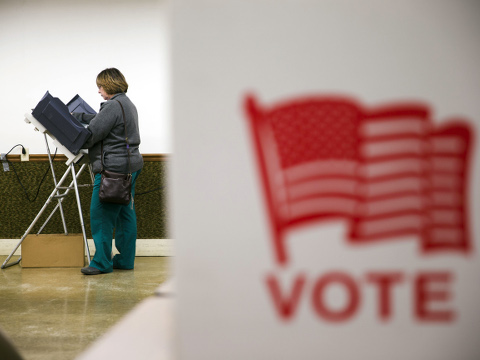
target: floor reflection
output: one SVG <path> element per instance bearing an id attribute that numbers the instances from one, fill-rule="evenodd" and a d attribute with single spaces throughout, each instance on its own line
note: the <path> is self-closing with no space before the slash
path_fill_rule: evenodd
<path id="1" fill-rule="evenodd" d="M 19 264 L 0 271 L 0 327 L 9 337 L 26 360 L 64 360 L 73 359 L 89 345 L 96 340 L 142 300 L 154 294 L 159 285 L 169 277 L 169 257 L 137 257 L 134 271 L 117 270 L 112 273 L 92 276 L 82 275 L 79 268 L 22 268 Z M 7 256 L 0 256 L 2 263 Z"/>

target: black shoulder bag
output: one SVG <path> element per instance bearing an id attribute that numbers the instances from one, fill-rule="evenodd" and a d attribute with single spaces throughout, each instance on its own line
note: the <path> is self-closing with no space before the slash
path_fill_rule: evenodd
<path id="1" fill-rule="evenodd" d="M 129 204 L 131 199 L 131 192 L 132 180 L 130 158 L 130 153 L 125 120 L 125 113 L 122 105 L 117 99 L 117 102 L 121 105 L 125 132 L 125 137 L 128 159 L 129 173 L 127 174 L 116 173 L 104 169 L 103 162 L 103 140 L 101 144 L 101 181 L 99 193 L 99 198 L 102 203 L 113 203 L 125 205 Z"/>

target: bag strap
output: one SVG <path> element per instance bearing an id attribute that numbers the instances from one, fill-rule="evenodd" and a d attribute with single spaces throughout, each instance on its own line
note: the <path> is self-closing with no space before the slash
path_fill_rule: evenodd
<path id="1" fill-rule="evenodd" d="M 119 104 L 121 108 L 122 112 L 122 115 L 124 126 L 125 139 L 127 151 L 127 155 L 129 171 L 129 174 L 131 174 L 131 170 L 130 153 L 129 145 L 128 140 L 126 124 L 125 119 L 125 114 L 124 109 L 120 101 L 116 100 Z M 103 170 L 103 141 L 102 139 L 101 146 L 101 173 Z"/>

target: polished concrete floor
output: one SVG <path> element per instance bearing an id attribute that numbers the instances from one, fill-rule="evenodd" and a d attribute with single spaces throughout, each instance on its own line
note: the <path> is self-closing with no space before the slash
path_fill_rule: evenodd
<path id="1" fill-rule="evenodd" d="M 0 328 L 8 336 L 25 360 L 65 360 L 74 359 L 145 298 L 152 296 L 159 285 L 169 278 L 170 257 L 137 257 L 134 271 L 116 270 L 112 273 L 92 276 L 82 275 L 79 268 L 23 268 L 19 265 L 0 270 Z M 5 262 L 6 256 L 0 256 L 0 263 Z"/>

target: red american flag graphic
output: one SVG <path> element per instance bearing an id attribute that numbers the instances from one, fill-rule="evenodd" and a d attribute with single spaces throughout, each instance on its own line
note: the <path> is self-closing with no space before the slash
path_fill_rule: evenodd
<path id="1" fill-rule="evenodd" d="M 469 157 L 473 141 L 473 131 L 467 122 L 461 119 L 452 119 L 439 124 L 432 122 L 430 107 L 420 103 L 398 103 L 369 108 L 348 97 L 316 96 L 293 99 L 268 108 L 260 105 L 254 96 L 248 95 L 244 101 L 271 225 L 275 261 L 281 265 L 287 264 L 289 259 L 285 244 L 286 231 L 312 222 L 340 218 L 348 221 L 349 242 L 362 243 L 378 240 L 398 239 L 413 235 L 419 239 L 423 252 L 441 251 L 467 253 L 472 250 L 469 234 L 468 199 Z"/>

